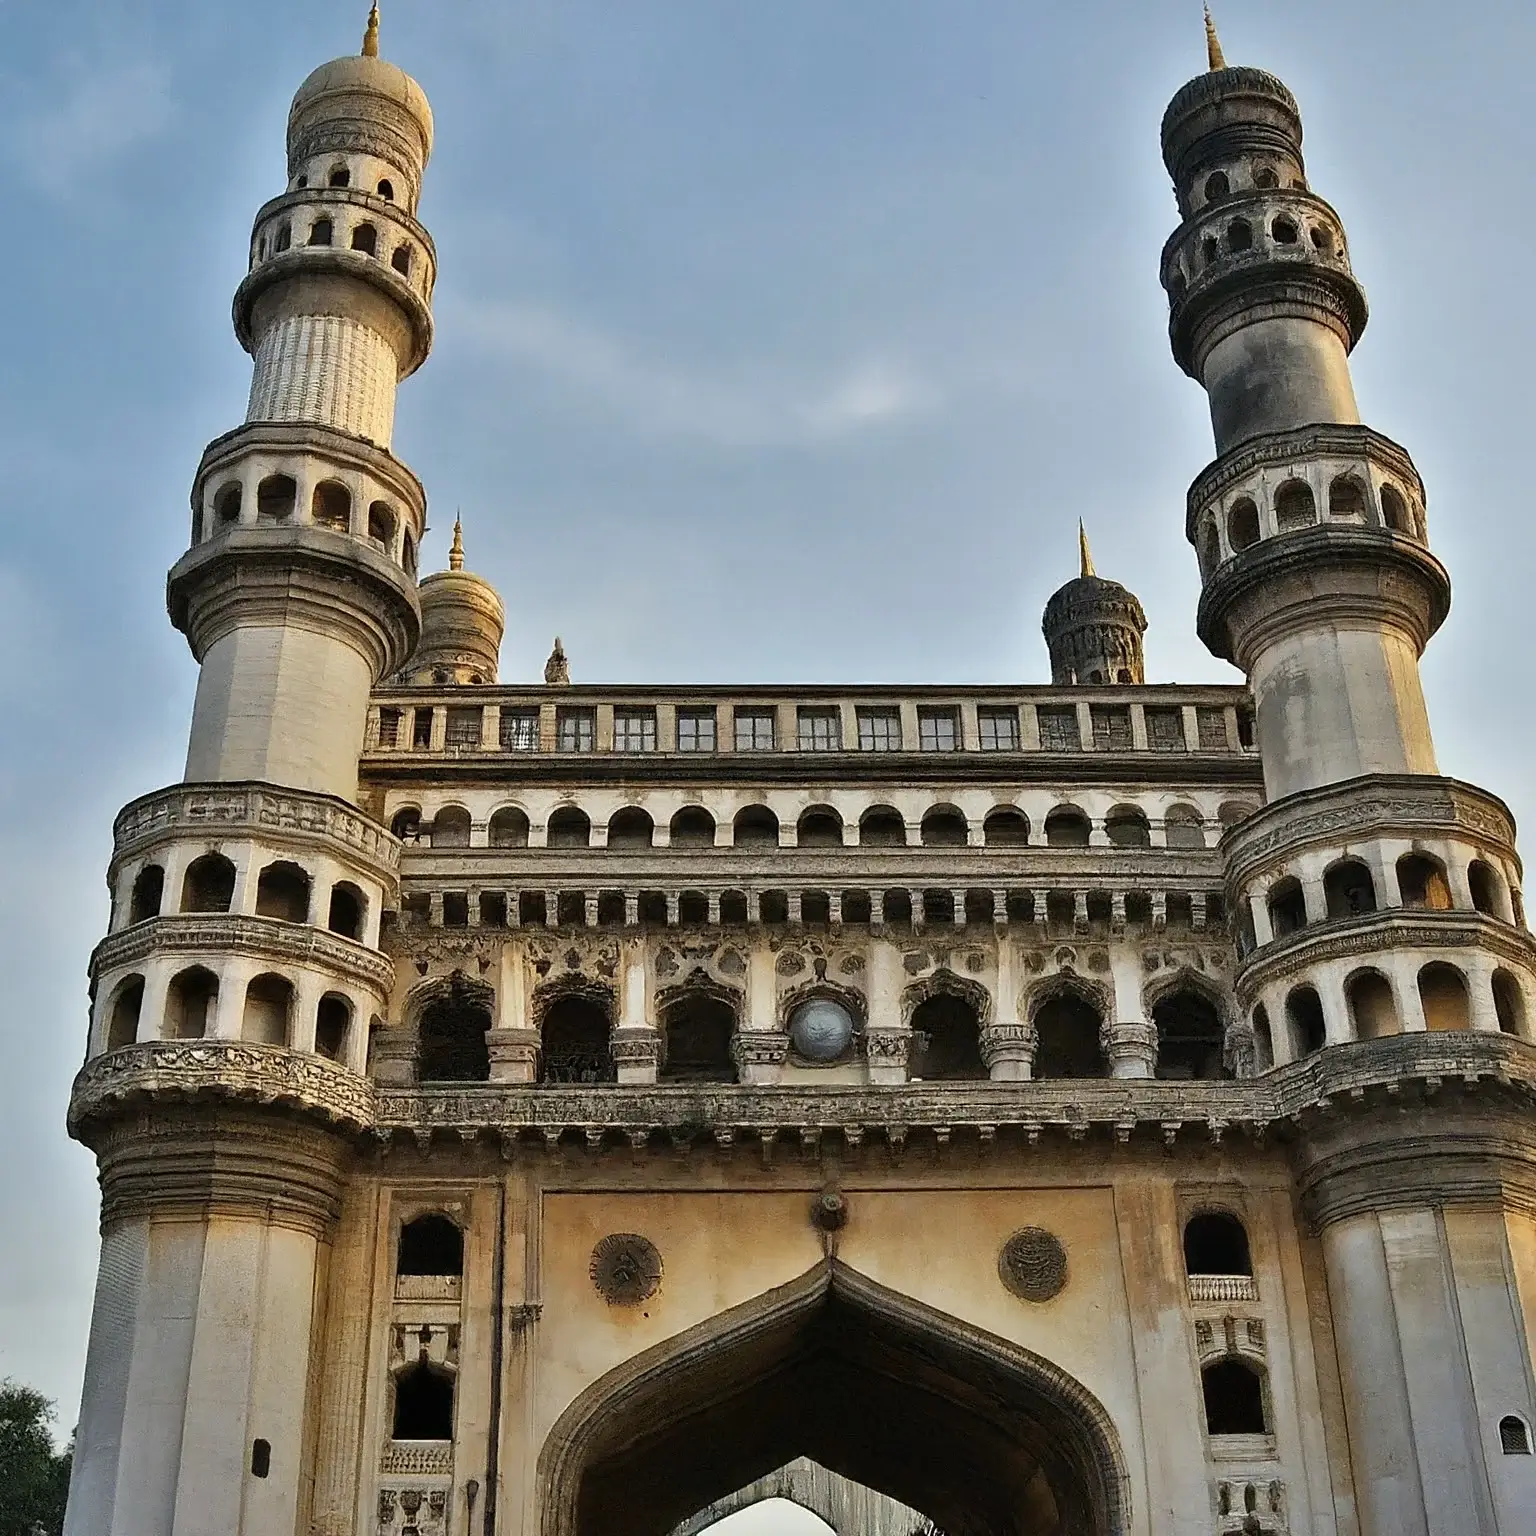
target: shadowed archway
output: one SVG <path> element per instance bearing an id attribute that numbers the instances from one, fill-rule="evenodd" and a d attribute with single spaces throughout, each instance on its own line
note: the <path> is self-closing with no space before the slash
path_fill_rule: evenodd
<path id="1" fill-rule="evenodd" d="M 924 1513 L 950 1536 L 1120 1536 L 1129 1529 L 1127 1486 L 1117 1436 L 1104 1408 L 1079 1383 L 1037 1355 L 886 1289 L 834 1261 L 717 1317 L 628 1361 L 588 1388 L 552 1428 L 539 1460 L 543 1536 L 661 1536 L 707 1505 L 801 1455 Z"/>

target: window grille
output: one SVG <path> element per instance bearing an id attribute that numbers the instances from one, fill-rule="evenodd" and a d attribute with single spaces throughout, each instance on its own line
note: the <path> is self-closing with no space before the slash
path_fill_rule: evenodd
<path id="1" fill-rule="evenodd" d="M 1225 712 L 1221 707 L 1199 707 L 1197 711 L 1197 725 L 1200 750 L 1204 752 L 1224 752 L 1228 750 L 1228 742 Z"/>
<path id="2" fill-rule="evenodd" d="M 1082 749 L 1078 718 L 1075 708 L 1044 707 L 1038 710 L 1041 743 L 1042 749 L 1050 751 L 1076 751 Z"/>
<path id="3" fill-rule="evenodd" d="M 764 710 L 737 710 L 735 716 L 735 747 L 737 751 L 772 751 L 775 747 L 775 712 Z"/>
<path id="4" fill-rule="evenodd" d="M 1531 1455 L 1531 1449 L 1528 1429 L 1524 1421 L 1515 1415 L 1509 1415 L 1500 1420 L 1499 1430 L 1502 1453 L 1506 1455 Z"/>
<path id="5" fill-rule="evenodd" d="M 1145 714 L 1149 749 L 1159 752 L 1181 752 L 1186 750 L 1182 711 L 1175 709 L 1148 709 Z"/>
<path id="6" fill-rule="evenodd" d="M 533 751 L 539 748 L 539 712 L 535 709 L 503 709 L 500 722 L 500 745 L 506 751 Z"/>
<path id="7" fill-rule="evenodd" d="M 956 712 L 950 708 L 919 709 L 919 742 L 921 750 L 927 752 L 952 752 L 959 749 L 959 724 Z"/>
<path id="8" fill-rule="evenodd" d="M 382 707 L 379 714 L 378 744 L 380 748 L 390 749 L 399 746 L 399 735 L 402 718 L 402 710 Z"/>
<path id="9" fill-rule="evenodd" d="M 595 717 L 592 710 L 572 708 L 560 710 L 557 714 L 557 749 L 566 752 L 591 752 L 595 745 Z"/>
<path id="10" fill-rule="evenodd" d="M 985 751 L 1017 751 L 1020 744 L 1019 720 L 1016 710 L 983 709 L 978 712 L 979 739 L 981 749 Z"/>
<path id="11" fill-rule="evenodd" d="M 622 752 L 655 752 L 657 743 L 657 724 L 654 710 L 616 710 L 614 721 L 614 750 Z"/>
<path id="12" fill-rule="evenodd" d="M 798 746 L 801 751 L 836 751 L 842 749 L 840 713 L 835 710 L 801 709 L 798 718 Z"/>
<path id="13" fill-rule="evenodd" d="M 450 708 L 447 712 L 445 744 L 449 749 L 479 748 L 482 737 L 483 710 L 479 709 L 461 708 Z"/>
<path id="14" fill-rule="evenodd" d="M 716 750 L 716 718 L 713 710 L 691 710 L 677 712 L 677 749 L 681 752 L 712 752 Z"/>
<path id="15" fill-rule="evenodd" d="M 1095 751 L 1131 751 L 1133 742 L 1129 709 L 1125 708 L 1093 707 L 1091 715 Z"/>
<path id="16" fill-rule="evenodd" d="M 899 710 L 870 708 L 857 711 L 859 742 L 859 750 L 864 751 L 900 751 L 902 746 L 902 734 Z"/>

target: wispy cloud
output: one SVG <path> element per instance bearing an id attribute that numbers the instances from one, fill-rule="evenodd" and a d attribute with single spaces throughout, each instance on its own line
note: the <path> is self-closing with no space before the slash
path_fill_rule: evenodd
<path id="1" fill-rule="evenodd" d="M 884 354 L 855 359 L 816 375 L 777 367 L 715 374 L 644 356 L 638 348 L 548 305 L 489 302 L 458 316 L 458 328 L 479 350 L 511 366 L 529 368 L 559 379 L 645 431 L 699 437 L 729 444 L 785 444 L 838 438 L 890 426 L 937 411 L 943 403 L 943 391 L 912 362 Z"/>

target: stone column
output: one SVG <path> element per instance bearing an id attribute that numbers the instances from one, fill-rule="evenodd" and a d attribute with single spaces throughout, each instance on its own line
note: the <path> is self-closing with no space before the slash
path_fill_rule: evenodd
<path id="1" fill-rule="evenodd" d="M 992 1081 L 1027 1081 L 1031 1079 L 1037 1041 L 1033 1024 L 993 1023 L 981 1031 L 980 1048 L 983 1060 Z"/>
<path id="2" fill-rule="evenodd" d="M 619 1018 L 613 1033 L 612 1045 L 619 1083 L 655 1084 L 657 1076 L 661 1046 L 660 1032 L 649 1018 L 649 985 L 647 945 L 643 938 L 627 938 L 622 942 Z"/>
<path id="3" fill-rule="evenodd" d="M 1144 1003 L 1141 967 L 1136 949 L 1126 944 L 1111 949 L 1114 1021 L 1106 1024 L 1102 1039 L 1112 1078 L 1147 1079 L 1155 1075 L 1157 1044 L 1156 1029 L 1147 1018 Z"/>

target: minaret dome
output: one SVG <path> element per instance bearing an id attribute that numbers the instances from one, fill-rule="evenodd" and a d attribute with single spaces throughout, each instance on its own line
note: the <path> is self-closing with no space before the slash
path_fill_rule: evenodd
<path id="1" fill-rule="evenodd" d="M 462 524 L 456 520 L 448 570 L 428 575 L 419 585 L 422 619 L 421 640 L 406 669 L 406 678 L 412 683 L 469 685 L 495 682 L 505 624 L 504 605 L 491 583 L 464 568 Z"/>
<path id="2" fill-rule="evenodd" d="M 1082 524 L 1079 528 L 1080 575 L 1056 591 L 1047 602 L 1042 627 L 1049 650 L 1054 685 L 1096 684 L 1139 684 L 1144 682 L 1143 636 L 1148 625 L 1140 601 L 1125 586 L 1097 575 Z"/>

